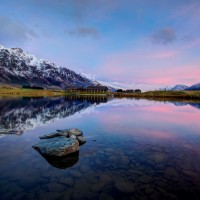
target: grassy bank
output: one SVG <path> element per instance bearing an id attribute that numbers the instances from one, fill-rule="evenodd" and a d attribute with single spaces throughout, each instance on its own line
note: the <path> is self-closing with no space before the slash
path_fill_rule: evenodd
<path id="1" fill-rule="evenodd" d="M 8 85 L 0 85 L 0 96 L 11 97 L 19 96 L 22 97 L 31 97 L 48 96 L 106 96 L 109 94 L 107 93 L 101 93 L 77 92 L 66 92 L 63 90 L 50 90 L 44 89 L 46 90 L 31 89 L 27 89 L 16 86 Z"/>
<path id="2" fill-rule="evenodd" d="M 142 98 L 160 100 L 171 99 L 178 100 L 199 100 L 200 102 L 200 91 L 151 91 L 140 93 L 124 93 L 116 92 L 96 93 L 81 92 L 75 93 L 67 93 L 62 90 L 50 90 L 44 89 L 46 90 L 29 89 L 25 89 L 20 87 L 7 85 L 0 85 L 0 96 L 18 96 L 29 97 L 50 96 L 110 96 L 118 98 L 124 98 L 122 97 L 131 98 Z"/>
<path id="3" fill-rule="evenodd" d="M 159 99 L 184 99 L 188 100 L 192 99 L 196 100 L 200 100 L 200 91 L 147 91 L 149 92 L 137 93 L 113 93 L 114 97 L 129 97 L 142 98 Z"/>
<path id="4" fill-rule="evenodd" d="M 25 89 L 13 86 L 1 85 L 0 88 L 0 96 L 5 96 L 7 97 L 12 96 L 10 97 L 15 96 L 31 97 L 48 96 L 62 96 L 64 94 L 63 91 L 59 90 L 55 91 L 56 90 L 43 90 L 29 89 Z"/>

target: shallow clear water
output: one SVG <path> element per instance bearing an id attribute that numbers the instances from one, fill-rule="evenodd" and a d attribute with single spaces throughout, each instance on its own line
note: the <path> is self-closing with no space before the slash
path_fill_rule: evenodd
<path id="1" fill-rule="evenodd" d="M 170 199 L 191 200 L 200 199 L 200 122 L 200 105 L 195 103 L 164 102 L 130 99 L 111 99 L 99 98 L 77 99 L 71 98 L 48 98 L 0 99 L 0 108 L 0 196 L 0 200 L 41 199 L 56 199 L 60 200 L 75 199 L 100 199 L 104 200 L 121 199 L 137 199 L 141 200 L 150 199 Z M 83 131 L 88 143 L 80 147 L 80 152 L 67 160 L 47 160 L 32 148 L 33 144 L 39 142 L 39 136 L 53 132 L 57 129 L 65 129 L 68 128 L 79 128 Z"/>

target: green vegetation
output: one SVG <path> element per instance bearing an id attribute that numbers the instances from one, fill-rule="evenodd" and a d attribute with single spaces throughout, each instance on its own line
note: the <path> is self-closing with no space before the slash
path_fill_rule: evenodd
<path id="1" fill-rule="evenodd" d="M 122 98 L 124 97 L 129 98 L 142 98 L 160 100 L 170 99 L 189 100 L 200 100 L 200 91 L 150 91 L 141 93 L 139 92 L 130 92 L 132 93 L 126 92 L 98 92 L 94 93 L 90 92 L 67 92 L 63 90 L 51 90 L 43 89 L 45 90 L 37 89 L 22 88 L 18 86 L 4 85 L 0 85 L 0 96 L 20 96 L 29 97 L 50 96 L 110 96 Z"/>
<path id="2" fill-rule="evenodd" d="M 139 89 L 134 90 L 132 89 L 123 90 L 121 89 L 117 89 L 116 92 L 127 93 L 139 93 L 143 92 Z"/>
<path id="3" fill-rule="evenodd" d="M 0 96 L 14 96 L 31 97 L 48 96 L 107 96 L 108 93 L 106 92 L 98 92 L 94 93 L 90 92 L 67 92 L 63 90 L 56 90 L 48 89 L 50 90 L 44 89 L 45 90 L 38 89 L 26 88 L 18 86 L 13 85 L 9 85 L 3 84 L 5 85 L 0 85 Z"/>
<path id="4" fill-rule="evenodd" d="M 47 96 L 60 96 L 64 94 L 64 92 L 60 90 L 47 90 L 33 89 L 21 88 L 17 86 L 4 85 L 0 85 L 0 96 L 17 96 L 30 97 Z"/>
<path id="5" fill-rule="evenodd" d="M 143 98 L 160 99 L 169 99 L 167 98 L 176 99 L 199 99 L 200 101 L 200 91 L 147 91 L 149 92 L 137 93 L 114 93 L 114 96 L 117 97 L 132 97 Z"/>

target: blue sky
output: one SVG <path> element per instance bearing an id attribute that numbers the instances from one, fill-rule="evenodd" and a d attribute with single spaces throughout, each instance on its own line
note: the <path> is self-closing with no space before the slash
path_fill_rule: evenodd
<path id="1" fill-rule="evenodd" d="M 0 11 L 0 44 L 9 47 L 20 47 L 29 52 L 37 56 L 48 60 L 60 65 L 65 66 L 76 71 L 94 75 L 97 80 L 109 82 L 120 87 L 129 88 L 153 89 L 165 86 L 165 85 L 184 84 L 190 85 L 199 82 L 200 70 L 200 22 L 199 18 L 200 14 L 200 0 L 96 0 L 1 0 Z"/>

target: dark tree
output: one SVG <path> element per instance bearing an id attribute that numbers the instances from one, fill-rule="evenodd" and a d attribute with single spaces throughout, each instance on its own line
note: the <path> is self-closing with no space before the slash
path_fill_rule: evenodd
<path id="1" fill-rule="evenodd" d="M 23 86 L 22 87 L 22 88 L 27 89 L 31 89 L 44 90 L 44 88 L 43 87 L 35 86 L 25 85 Z"/>
<path id="2" fill-rule="evenodd" d="M 121 89 L 117 89 L 116 92 L 123 92 L 123 90 Z"/>
<path id="3" fill-rule="evenodd" d="M 141 90 L 140 89 L 136 89 L 135 92 L 137 93 L 141 93 Z"/>
<path id="4" fill-rule="evenodd" d="M 129 89 L 125 91 L 127 92 L 125 93 L 133 93 L 135 91 L 131 89 Z"/>

